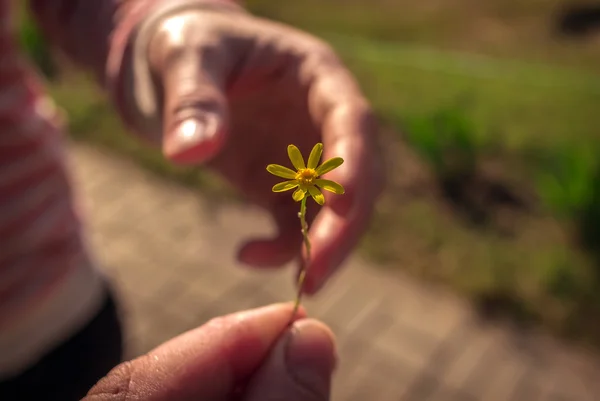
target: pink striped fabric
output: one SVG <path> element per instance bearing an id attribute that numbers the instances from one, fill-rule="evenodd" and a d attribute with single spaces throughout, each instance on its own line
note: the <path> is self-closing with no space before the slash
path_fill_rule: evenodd
<path id="1" fill-rule="evenodd" d="M 46 97 L 43 85 L 36 72 L 23 57 L 16 38 L 11 0 L 0 0 L 0 333 L 25 317 L 30 311 L 47 301 L 66 278 L 80 268 L 91 264 L 86 248 L 81 226 L 72 197 L 70 182 L 65 163 L 63 131 L 56 111 L 51 100 Z M 113 31 L 128 20 L 127 16 L 135 9 L 137 15 L 155 1 L 132 0 L 29 0 L 30 7 L 48 39 L 60 47 L 77 62 L 96 74 L 100 82 L 105 82 L 104 73 Z"/>
<path id="2" fill-rule="evenodd" d="M 3 29 L 0 33 L 0 231 L 0 330 L 25 313 L 51 293 L 54 284 L 59 282 L 86 257 L 80 235 L 80 226 L 74 211 L 62 153 L 62 137 L 52 105 L 44 96 L 41 84 L 21 56 L 11 30 Z M 6 22 L 9 18 L 9 9 L 3 1 L 0 18 Z"/>
<path id="3" fill-rule="evenodd" d="M 16 39 L 11 0 L 0 0 L 0 380 L 17 375 L 88 322 L 102 304 L 102 278 L 95 269 L 86 247 L 85 239 L 74 201 L 64 153 L 64 137 L 59 114 L 45 93 L 43 85 L 36 72 L 22 56 Z M 151 13 L 164 5 L 201 3 L 208 1 L 228 2 L 232 0 L 29 0 L 30 7 L 47 39 L 64 50 L 71 58 L 96 75 L 98 82 L 109 90 L 121 116 L 127 121 L 129 113 L 121 97 L 123 88 L 124 54 L 128 51 L 136 27 Z"/>

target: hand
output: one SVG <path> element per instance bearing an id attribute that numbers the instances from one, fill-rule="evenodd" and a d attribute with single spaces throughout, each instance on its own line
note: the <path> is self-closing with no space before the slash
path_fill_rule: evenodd
<path id="1" fill-rule="evenodd" d="M 258 401 L 275 400 L 298 401 L 329 401 L 331 375 L 336 361 L 333 336 L 330 330 L 320 322 L 304 318 L 304 311 L 300 311 L 292 327 L 287 327 L 293 306 L 280 304 L 234 314 L 215 319 L 201 327 L 183 334 L 163 344 L 147 354 L 132 361 L 119 365 L 91 389 L 84 401 L 109 401 L 142 399 L 146 401 L 185 401 L 189 400 L 234 401 Z"/>
<path id="2" fill-rule="evenodd" d="M 250 200 L 270 211 L 278 227 L 278 234 L 273 238 L 250 239 L 241 247 L 238 257 L 241 262 L 257 267 L 277 267 L 298 256 L 301 243 L 297 204 L 291 200 L 289 194 L 273 194 L 270 187 L 279 180 L 265 172 L 268 163 L 288 164 L 286 150 L 288 144 L 296 144 L 306 156 L 316 142 L 324 142 L 323 160 L 334 156 L 345 158 L 345 164 L 326 177 L 342 183 L 346 190 L 345 196 L 327 196 L 325 207 L 309 206 L 310 236 L 313 246 L 305 291 L 310 294 L 316 292 L 350 253 L 367 227 L 382 185 L 380 156 L 376 148 L 376 121 L 355 80 L 329 47 L 319 40 L 303 32 L 232 9 L 231 11 L 188 10 L 164 19 L 150 43 L 149 56 L 152 73 L 162 85 L 163 103 L 163 152 L 174 162 L 186 164 L 205 163 L 223 176 Z"/>

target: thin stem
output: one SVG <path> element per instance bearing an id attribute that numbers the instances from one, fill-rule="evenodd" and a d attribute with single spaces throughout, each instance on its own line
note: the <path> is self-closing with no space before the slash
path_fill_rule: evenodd
<path id="1" fill-rule="evenodd" d="M 299 216 L 301 224 L 301 230 L 303 237 L 303 242 L 305 250 L 305 257 L 301 257 L 301 266 L 297 284 L 297 293 L 294 306 L 293 315 L 291 316 L 295 317 L 298 310 L 303 292 L 303 288 L 309 263 L 311 256 L 311 244 L 308 235 L 308 225 L 306 221 L 306 205 L 308 196 L 305 196 L 301 202 Z"/>

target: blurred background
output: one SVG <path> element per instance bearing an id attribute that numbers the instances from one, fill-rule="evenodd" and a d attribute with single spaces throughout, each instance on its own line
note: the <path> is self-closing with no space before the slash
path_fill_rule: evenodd
<path id="1" fill-rule="evenodd" d="M 253 13 L 303 28 L 331 42 L 358 78 L 384 124 L 383 139 L 390 180 L 368 235 L 361 245 L 360 254 L 377 274 L 396 275 L 438 285 L 465 300 L 485 319 L 501 319 L 519 327 L 531 327 L 592 349 L 600 345 L 600 5 L 597 1 L 555 0 L 309 0 L 297 1 L 247 0 L 247 5 Z M 49 79 L 52 94 L 68 112 L 72 139 L 126 157 L 153 173 L 202 193 L 204 198 L 235 200 L 235 194 L 201 169 L 176 168 L 164 162 L 160 154 L 143 146 L 124 131 L 111 109 L 89 79 L 52 54 L 23 12 L 22 40 L 30 55 Z"/>

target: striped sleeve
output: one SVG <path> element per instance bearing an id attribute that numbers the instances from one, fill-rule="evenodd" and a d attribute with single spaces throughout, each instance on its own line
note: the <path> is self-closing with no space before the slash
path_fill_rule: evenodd
<path id="1" fill-rule="evenodd" d="M 61 120 L 52 102 L 44 93 L 43 84 L 21 53 L 14 29 L 14 17 L 9 0 L 0 0 L 0 380 L 23 370 L 55 345 L 69 336 L 97 311 L 103 296 L 103 288 L 86 245 L 73 194 L 65 156 Z M 76 303 L 79 308 L 68 308 Z"/>
<path id="2" fill-rule="evenodd" d="M 14 16 L 10 12 L 11 0 L 0 0 L 0 380 L 18 373 L 32 364 L 45 353 L 84 325 L 100 306 L 104 292 L 102 281 L 89 250 L 80 218 L 80 212 L 71 183 L 61 120 L 52 102 L 45 93 L 43 83 L 22 56 L 14 34 Z M 46 37 L 65 51 L 74 61 L 92 71 L 107 88 L 118 87 L 127 66 L 124 55 L 135 35 L 135 29 L 161 5 L 177 3 L 198 4 L 204 1 L 230 1 L 226 0 L 28 0 L 31 8 Z M 112 95 L 122 116 L 127 115 L 125 102 L 119 102 L 120 95 L 113 90 Z"/>

